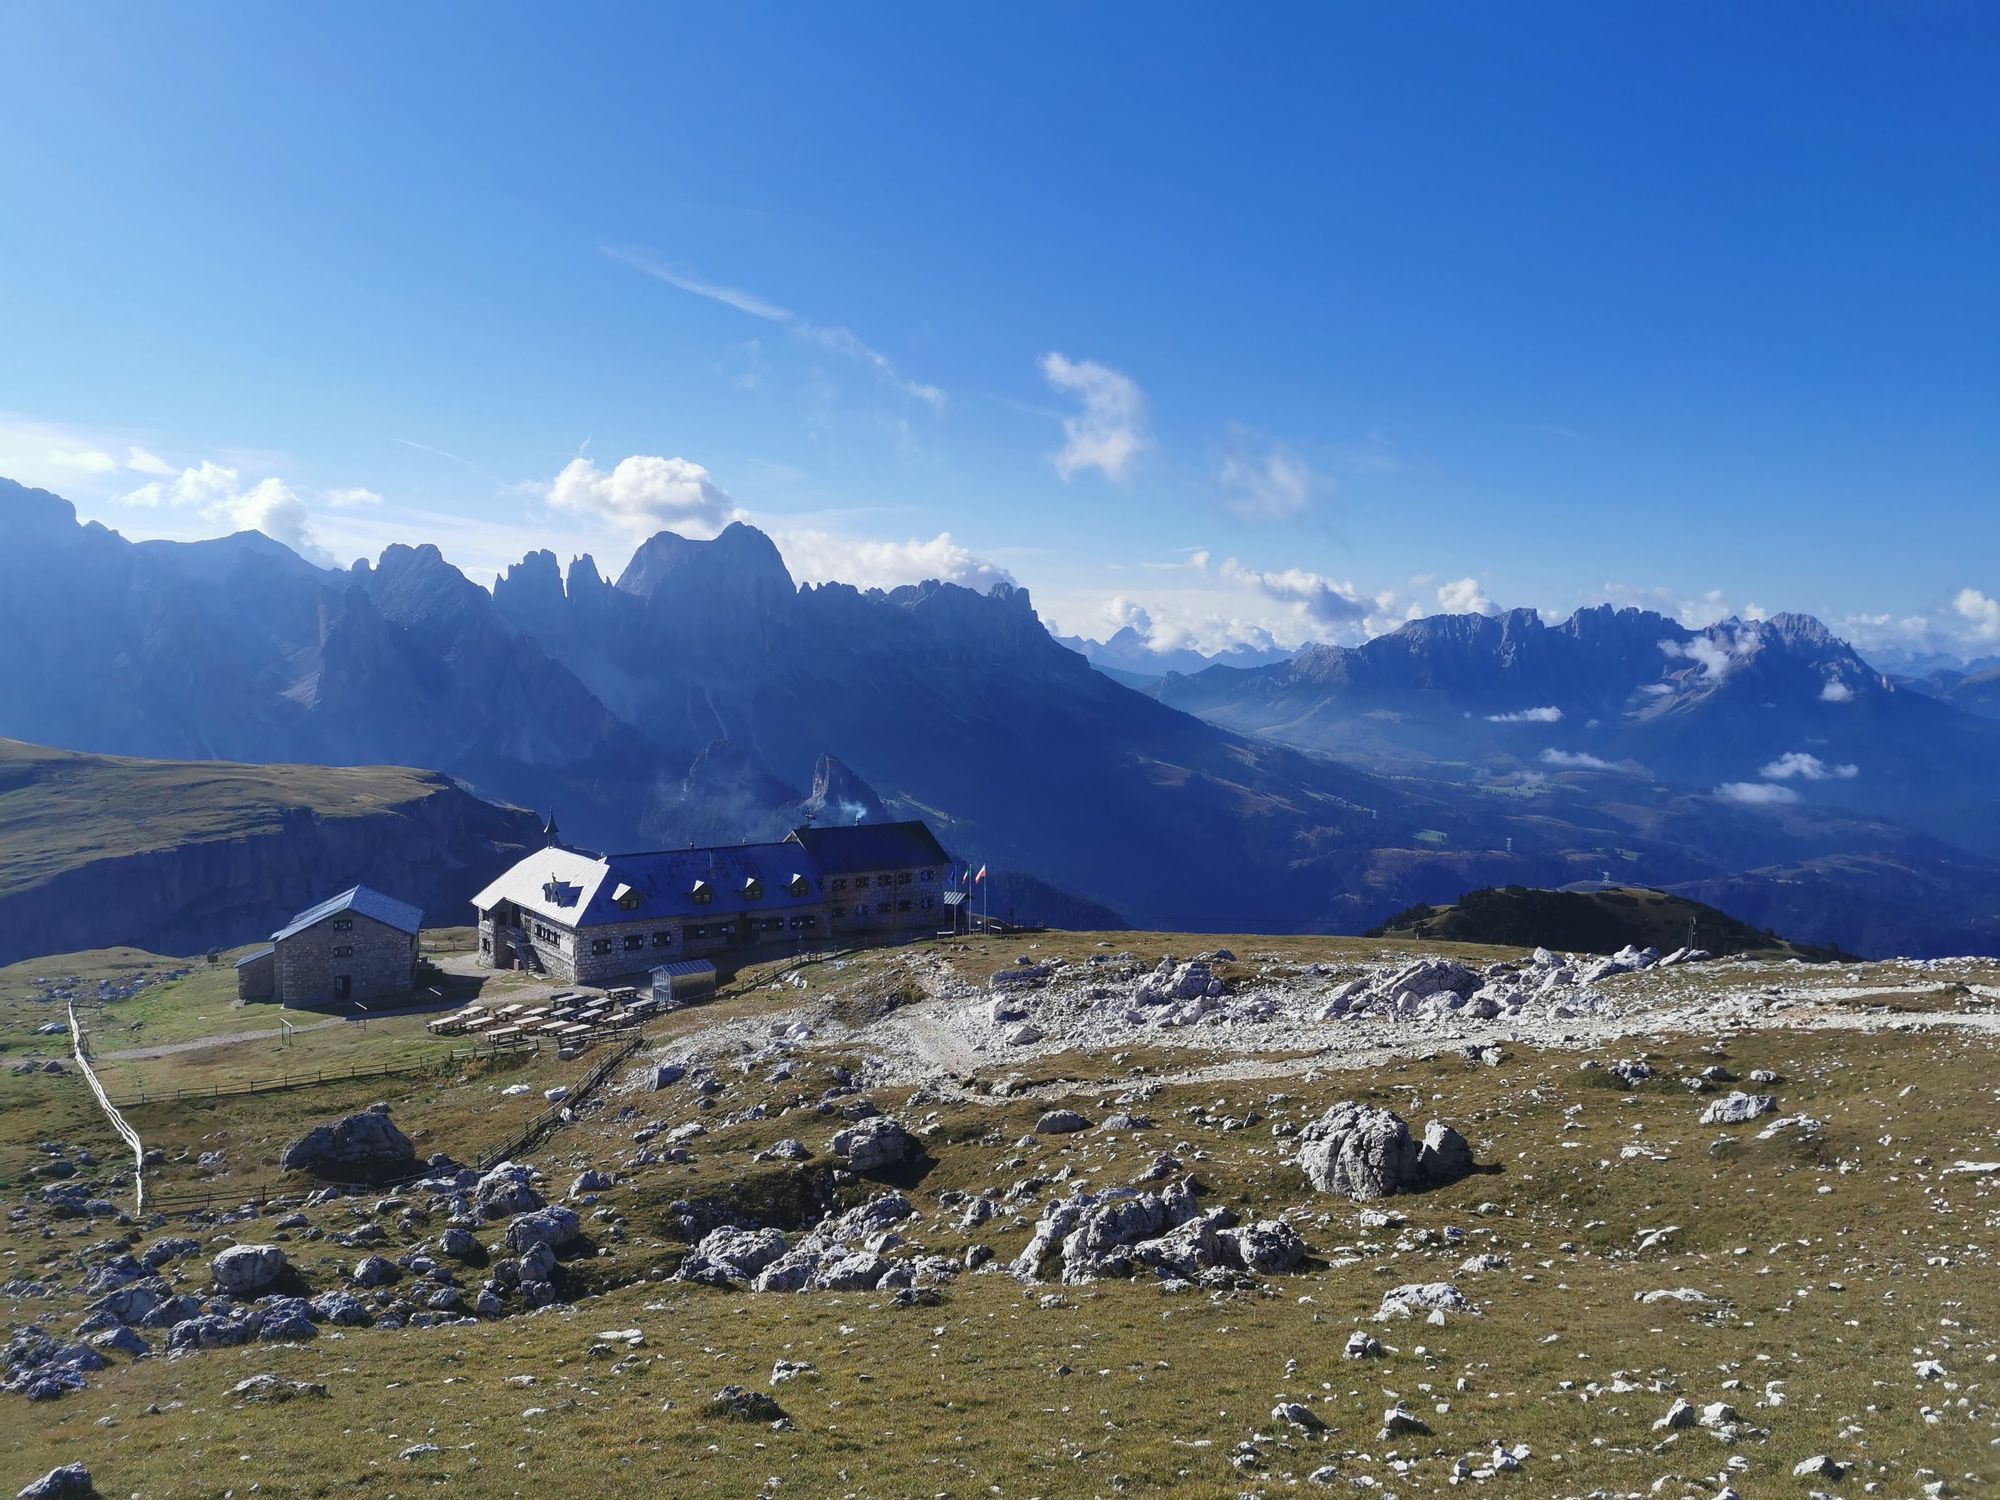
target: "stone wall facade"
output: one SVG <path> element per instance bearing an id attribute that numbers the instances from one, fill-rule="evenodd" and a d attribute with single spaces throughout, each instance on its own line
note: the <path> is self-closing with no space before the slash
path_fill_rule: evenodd
<path id="1" fill-rule="evenodd" d="M 412 988 L 418 945 L 417 937 L 350 909 L 332 914 L 317 923 L 274 944 L 274 998 L 290 1008 L 330 1008 L 350 1002 L 365 1003 Z"/>
<path id="2" fill-rule="evenodd" d="M 879 870 L 831 876 L 826 881 L 825 899 L 831 933 L 865 935 L 898 930 L 933 931 L 944 921 L 945 871 L 936 867 Z"/>

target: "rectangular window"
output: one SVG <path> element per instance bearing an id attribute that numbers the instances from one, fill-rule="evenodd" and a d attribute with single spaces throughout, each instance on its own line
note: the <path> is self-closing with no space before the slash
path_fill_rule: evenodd
<path id="1" fill-rule="evenodd" d="M 926 869 L 921 872 L 921 878 L 923 882 L 928 883 L 932 881 L 935 877 L 935 872 L 931 869 Z"/>
<path id="2" fill-rule="evenodd" d="M 623 940 L 623 948 L 627 951 L 636 951 L 642 948 L 644 941 L 643 934 L 633 933 L 624 935 Z"/>
<path id="3" fill-rule="evenodd" d="M 891 909 L 891 903 L 884 901 L 877 904 L 876 911 L 878 915 L 885 915 L 889 913 Z"/>
<path id="4" fill-rule="evenodd" d="M 354 950 L 351 945 L 343 945 L 334 947 L 332 951 L 334 957 L 352 957 Z"/>
<path id="5" fill-rule="evenodd" d="M 337 918 L 330 923 L 333 931 L 352 931 L 353 923 L 351 918 Z"/>
<path id="6" fill-rule="evenodd" d="M 897 879 L 897 884 L 908 884 L 912 882 L 913 877 L 911 872 L 907 871 L 898 872 Z"/>
<path id="7" fill-rule="evenodd" d="M 892 879 L 891 875 L 885 873 L 876 876 L 876 886 L 886 888 L 892 884 Z"/>
<path id="8" fill-rule="evenodd" d="M 608 954 L 611 950 L 611 941 L 606 937 L 592 940 L 591 951 L 595 954 Z"/>
<path id="9" fill-rule="evenodd" d="M 836 877 L 830 883 L 833 890 L 844 891 L 847 887 L 847 880 L 843 877 Z"/>
<path id="10" fill-rule="evenodd" d="M 691 936 L 697 939 L 706 939 L 709 935 L 709 928 L 703 925 L 697 925 L 692 930 Z"/>
<path id="11" fill-rule="evenodd" d="M 912 908 L 911 900 L 903 899 L 898 902 L 898 911 L 908 913 Z"/>
<path id="12" fill-rule="evenodd" d="M 652 934 L 652 946 L 656 948 L 667 948 L 672 946 L 672 934 L 668 931 L 657 931 Z"/>
<path id="13" fill-rule="evenodd" d="M 844 919 L 847 915 L 847 908 L 843 906 L 836 906 L 831 908 L 830 915 L 832 919 Z"/>

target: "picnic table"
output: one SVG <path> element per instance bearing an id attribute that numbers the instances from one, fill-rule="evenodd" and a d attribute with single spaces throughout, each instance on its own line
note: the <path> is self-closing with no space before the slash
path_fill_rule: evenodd
<path id="1" fill-rule="evenodd" d="M 500 1026 L 488 1033 L 485 1039 L 494 1043 L 508 1043 L 520 1040 L 523 1035 L 522 1028 L 515 1026 Z"/>

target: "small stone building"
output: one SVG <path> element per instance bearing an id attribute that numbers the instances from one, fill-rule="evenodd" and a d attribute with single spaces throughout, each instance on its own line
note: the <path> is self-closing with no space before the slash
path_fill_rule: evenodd
<path id="1" fill-rule="evenodd" d="M 422 910 L 360 885 L 296 915 L 289 924 L 272 935 L 270 944 L 244 956 L 236 965 L 239 998 L 246 1001 L 274 1001 L 290 1007 L 331 1007 L 372 1001 L 413 987 Z"/>

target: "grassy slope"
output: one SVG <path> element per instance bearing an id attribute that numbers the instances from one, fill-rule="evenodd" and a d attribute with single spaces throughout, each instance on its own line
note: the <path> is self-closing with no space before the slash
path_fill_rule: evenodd
<path id="1" fill-rule="evenodd" d="M 1481 1487 L 1513 1496 L 1649 1492 L 1688 1495 L 1734 1458 L 1744 1493 L 1801 1493 L 1790 1466 L 1821 1451 L 1865 1463 L 1838 1493 L 1878 1480 L 1891 1495 L 1990 1471 L 1995 1419 L 1987 1386 L 2000 1323 L 2000 1184 L 1938 1175 L 1951 1159 L 2000 1155 L 1991 1041 L 1947 1034 L 1755 1031 L 1655 1038 L 1592 1054 L 1599 1063 L 1645 1051 L 1661 1076 L 1631 1094 L 1578 1065 L 1586 1054 L 1512 1049 L 1501 1067 L 1470 1066 L 1455 1054 L 1287 1080 L 1169 1084 L 1144 1106 L 1160 1128 L 1135 1135 L 1022 1138 L 1048 1098 L 912 1103 L 900 1089 L 872 1096 L 926 1129 L 931 1164 L 901 1180 L 928 1215 L 913 1237 L 945 1253 L 976 1237 L 1011 1255 L 1028 1229 L 1004 1217 L 968 1236 L 935 1209 L 935 1194 L 1069 1171 L 1103 1185 L 1130 1181 L 1157 1150 L 1174 1149 L 1218 1200 L 1250 1216 L 1288 1211 L 1326 1267 L 1246 1295 L 1165 1297 L 1143 1284 L 1026 1289 L 1000 1275 L 963 1278 L 938 1308 L 896 1309 L 874 1294 L 755 1297 L 654 1282 L 680 1252 L 662 1226 L 673 1199 L 712 1194 L 780 1202 L 795 1171 L 752 1163 L 752 1152 L 787 1134 L 819 1150 L 837 1123 L 807 1112 L 712 1129 L 690 1165 L 628 1172 L 588 1223 L 599 1253 L 565 1268 L 571 1290 L 607 1289 L 573 1311 L 451 1331 L 326 1334 L 314 1345 L 124 1363 L 53 1407 L 0 1398 L 0 1445 L 21 1480 L 80 1457 L 107 1493 L 344 1495 L 447 1487 L 458 1495 L 755 1493 L 773 1475 L 789 1495 L 1278 1495 L 1324 1463 L 1405 1496 L 1445 1493 L 1449 1459 L 1524 1440 L 1535 1450 L 1524 1471 Z M 1458 1124 L 1492 1172 L 1389 1205 L 1419 1230 L 1463 1229 L 1464 1242 L 1430 1249 L 1363 1226 L 1353 1206 L 1314 1195 L 1267 1127 L 1354 1096 Z M 1781 1071 L 1783 1108 L 1827 1121 L 1820 1143 L 1755 1142 L 1753 1130 L 1704 1128 L 1681 1076 L 1713 1064 Z M 763 1388 L 779 1357 L 815 1361 L 820 1376 L 776 1388 L 797 1426 L 790 1433 L 710 1418 L 705 1398 L 727 1381 Z M 1077 1080 L 1069 1102 L 1100 1117 L 1116 1092 L 1173 1060 L 1135 1050 L 1048 1060 L 1035 1072 Z M 817 1096 L 829 1064 L 855 1060 L 850 1039 L 813 1053 L 792 1084 L 732 1073 L 712 1119 L 759 1104 L 776 1113 Z M 1442 1327 L 1369 1321 L 1387 1286 L 1451 1278 L 1486 1309 Z M 635 1125 L 608 1106 L 561 1135 L 536 1160 L 557 1184 L 582 1163 L 614 1165 Z M 1675 1396 L 1733 1402 L 1763 1436 L 1727 1448 L 1699 1430 L 1665 1439 L 1650 1426 Z M 12 1227 L 0 1239 L 5 1275 L 56 1269 L 111 1226 L 57 1225 L 53 1242 Z M 327 1383 L 332 1399 L 274 1408 L 235 1407 L 227 1387 L 262 1369 Z M 311 1286 L 328 1286 L 354 1253 L 263 1224 L 230 1225 L 238 1239 L 284 1238 Z M 712 1008 L 667 1018 L 662 1035 L 777 1003 L 752 970 Z M 859 1016 L 893 986 L 867 960 L 817 975 Z M 973 972 L 1085 937 L 971 944 L 957 956 Z M 1377 1440 L 1381 1409 L 1400 1396 L 1428 1418 L 1436 1436 Z M 1308 1400 L 1333 1431 L 1305 1439 L 1267 1417 L 1277 1399 Z M 1728 1301 L 1726 1311 L 1634 1301 L 1638 1292 L 1687 1285 Z M 632 1095 L 643 1119 L 695 1119 L 695 1094 Z M 1342 1361 L 1340 1343 L 1365 1325 L 1397 1350 L 1383 1362 Z M 432 1092 L 454 1120 L 479 1106 L 494 1080 Z M 599 1330 L 639 1327 L 648 1347 L 601 1352 Z M 1458 1262 L 1478 1250 L 1509 1255 L 1508 1270 L 1460 1275 Z M 1354 955 L 1361 944 L 1285 939 L 1286 952 Z M 1232 1470 L 1230 1449 L 1255 1437 L 1263 1471 Z M 1637 1252 L 1640 1230 L 1681 1225 L 1666 1249 Z M 1950 1383 L 1920 1384 L 1911 1363 L 1935 1353 Z M 351 1221 L 345 1203 L 315 1212 L 329 1229 Z M 404 1463 L 401 1449 L 428 1440 L 443 1451 Z M 1267 1118 L 1252 1130 L 1220 1128 L 1254 1109 Z M 1787 1382 L 1784 1405 L 1762 1404 L 1772 1380 Z M 13 1309 L 64 1326 L 46 1303 Z M 380 1215 L 397 1247 L 421 1242 Z M 1666 1159 L 1620 1159 L 1637 1142 Z"/>
<path id="2" fill-rule="evenodd" d="M 0 894 L 33 886 L 57 873 L 104 858 L 157 851 L 210 840 L 242 837 L 273 830 L 286 810 L 309 809 L 329 818 L 358 816 L 432 795 L 445 783 L 431 773 L 396 767 L 334 767 L 159 761 L 74 753 L 0 738 Z M 116 818 L 104 817 L 106 807 L 122 810 Z"/>
<path id="3" fill-rule="evenodd" d="M 1628 944 L 1668 951 L 1688 944 L 1692 929 L 1696 945 L 1716 954 L 1746 953 L 1782 957 L 1803 956 L 1804 951 L 1702 903 L 1641 887 L 1601 892 L 1565 892 L 1509 886 L 1470 892 L 1455 904 L 1424 907 L 1425 915 L 1400 917 L 1375 930 L 1380 936 L 1529 948 L 1545 946 L 1555 950 L 1611 953 Z"/>

